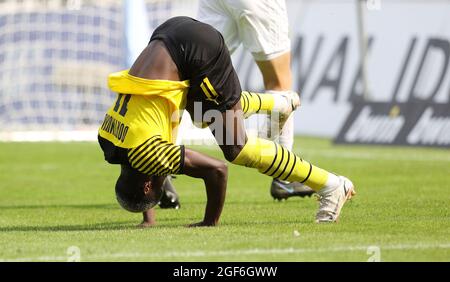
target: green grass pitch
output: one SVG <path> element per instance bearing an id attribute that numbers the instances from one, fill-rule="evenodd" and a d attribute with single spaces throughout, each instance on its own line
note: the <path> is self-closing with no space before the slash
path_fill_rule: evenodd
<path id="1" fill-rule="evenodd" d="M 205 203 L 205 190 L 201 181 L 180 176 L 174 182 L 180 194 L 182 206 L 180 210 L 157 210 L 158 227 L 143 230 L 135 228 L 142 216 L 121 210 L 116 202 L 113 189 L 119 168 L 103 161 L 101 152 L 96 143 L 0 143 L 0 261 L 66 261 L 73 258 L 68 248 L 72 246 L 79 248 L 81 261 L 365 261 L 379 258 L 383 261 L 450 261 L 450 150 L 439 149 L 350 146 L 334 146 L 327 140 L 311 138 L 297 138 L 295 151 L 318 166 L 348 176 L 356 184 L 357 196 L 345 206 L 339 223 L 320 225 L 314 224 L 314 217 L 318 204 L 313 198 L 294 198 L 281 202 L 272 200 L 269 194 L 270 179 L 252 170 L 230 165 L 229 183 L 226 202 L 219 227 L 190 229 L 183 226 L 202 219 Z M 212 147 L 203 151 L 220 158 L 220 152 Z"/>

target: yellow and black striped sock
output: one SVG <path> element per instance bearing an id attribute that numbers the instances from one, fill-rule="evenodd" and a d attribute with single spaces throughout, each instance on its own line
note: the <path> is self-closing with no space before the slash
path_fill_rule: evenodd
<path id="1" fill-rule="evenodd" d="M 254 114 L 261 112 L 270 112 L 274 109 L 275 99 L 273 95 L 257 93 L 253 92 L 243 91 L 241 94 L 241 100 L 242 109 L 246 118 Z"/>
<path id="2" fill-rule="evenodd" d="M 276 179 L 284 180 L 292 182 L 297 181 L 305 184 L 316 191 L 318 191 L 325 186 L 329 174 L 330 173 L 305 161 L 280 145 L 274 142 L 259 138 L 250 137 L 248 141 L 236 159 L 231 163 L 258 169 L 261 173 Z"/>

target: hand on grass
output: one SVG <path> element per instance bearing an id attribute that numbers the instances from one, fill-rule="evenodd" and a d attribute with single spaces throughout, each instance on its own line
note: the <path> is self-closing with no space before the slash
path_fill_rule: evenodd
<path id="1" fill-rule="evenodd" d="M 208 223 L 203 221 L 201 222 L 190 224 L 186 227 L 192 228 L 201 227 L 212 227 L 217 225 L 217 223 Z"/>
<path id="2" fill-rule="evenodd" d="M 143 228 L 141 229 L 152 227 L 156 225 L 156 222 L 154 221 L 148 222 L 144 221 L 142 222 L 138 225 L 135 227 L 139 228 Z"/>

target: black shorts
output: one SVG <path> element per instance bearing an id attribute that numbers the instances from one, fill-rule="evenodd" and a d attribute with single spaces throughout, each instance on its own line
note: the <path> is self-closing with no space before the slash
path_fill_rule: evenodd
<path id="1" fill-rule="evenodd" d="M 218 31 L 211 26 L 188 17 L 175 17 L 168 20 L 157 28 L 152 35 L 150 42 L 154 40 L 160 40 L 164 43 L 177 67 L 182 80 L 190 80 L 190 87 L 188 95 L 186 108 L 193 119 L 200 114 L 194 114 L 194 106 L 195 102 L 200 102 L 202 110 L 202 115 L 209 110 L 217 110 L 223 112 L 231 108 L 240 100 L 241 92 L 241 86 L 237 75 L 233 67 L 229 52 L 222 36 Z M 201 122 L 201 120 L 196 119 L 196 121 Z"/>
<path id="2" fill-rule="evenodd" d="M 128 164 L 129 166 L 128 155 L 128 149 L 123 148 L 115 146 L 113 143 L 106 139 L 98 135 L 98 141 L 101 148 L 104 154 L 104 158 L 108 163 L 113 164 Z"/>

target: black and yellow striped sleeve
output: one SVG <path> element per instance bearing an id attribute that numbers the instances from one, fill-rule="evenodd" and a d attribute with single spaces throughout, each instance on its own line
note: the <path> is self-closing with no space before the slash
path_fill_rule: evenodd
<path id="1" fill-rule="evenodd" d="M 182 170 L 184 162 L 184 146 L 178 146 L 166 141 L 162 140 L 161 136 L 157 135 L 149 139 L 139 146 L 128 151 L 128 159 L 131 166 L 132 167 L 140 172 L 148 175 L 163 176 L 173 174 L 180 174 Z"/>

